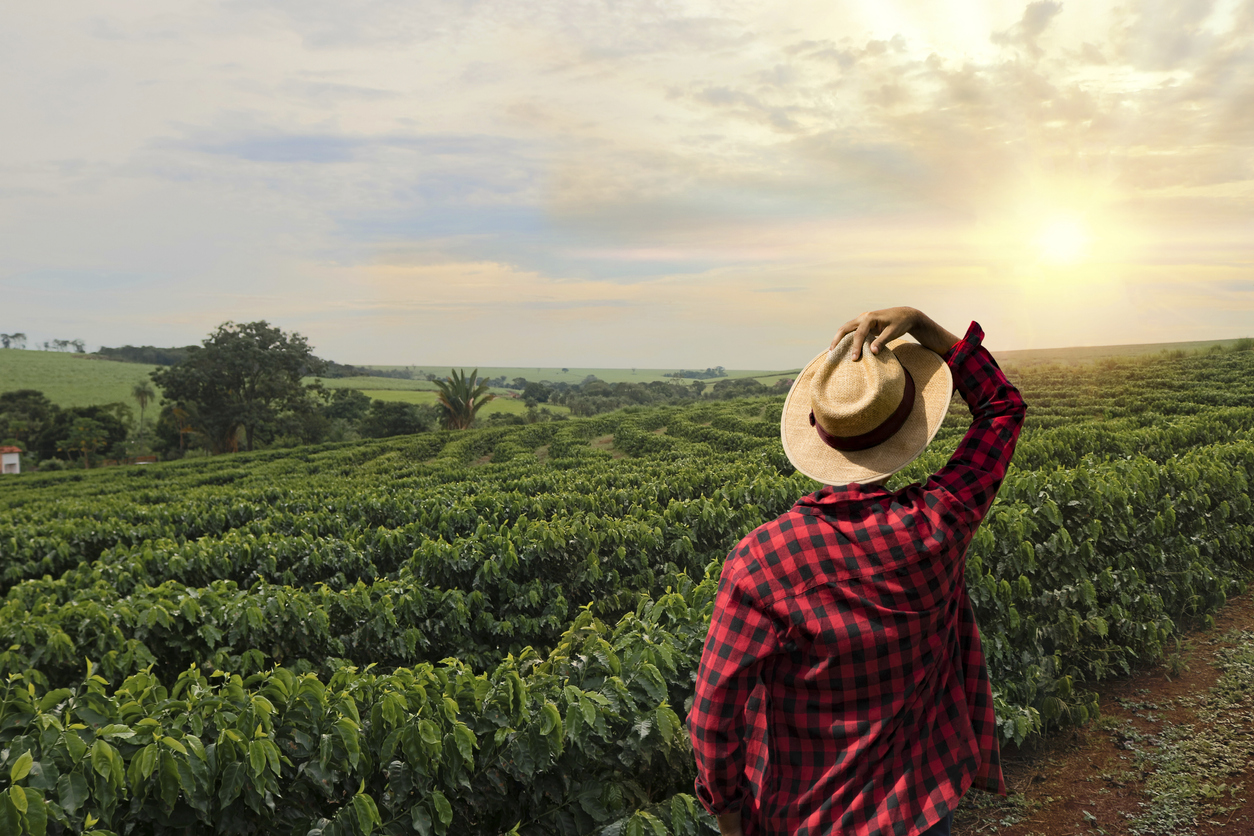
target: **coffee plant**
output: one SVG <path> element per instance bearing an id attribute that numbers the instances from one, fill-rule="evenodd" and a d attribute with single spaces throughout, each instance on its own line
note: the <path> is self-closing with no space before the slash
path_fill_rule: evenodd
<path id="1" fill-rule="evenodd" d="M 740 537 L 819 486 L 792 470 L 778 442 L 779 397 L 616 412 L 591 419 L 255 453 L 150 466 L 19 476 L 0 484 L 0 832 L 40 834 L 595 834 L 615 836 L 716 833 L 690 792 L 694 771 L 684 721 L 723 557 Z M 1099 708 L 1091 684 L 1157 658 L 1184 622 L 1201 622 L 1246 586 L 1254 567 L 1254 352 L 1012 370 L 1029 404 L 1028 420 L 1009 476 L 967 555 L 967 582 L 982 631 L 1003 739 L 1015 742 L 1093 717 Z M 942 466 L 967 426 L 966 406 L 957 401 L 930 450 L 889 485 L 902 486 Z"/>

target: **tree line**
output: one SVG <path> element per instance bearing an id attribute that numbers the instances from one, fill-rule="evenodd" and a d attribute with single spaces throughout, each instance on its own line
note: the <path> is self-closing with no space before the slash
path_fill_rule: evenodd
<path id="1" fill-rule="evenodd" d="M 0 443 L 19 446 L 39 469 L 57 469 L 69 463 L 89 468 L 109 459 L 124 460 L 141 454 L 175 458 L 192 453 L 216 454 L 267 447 L 384 437 L 429 431 L 441 426 L 460 430 L 473 424 L 480 408 L 493 397 L 476 375 L 454 372 L 441 383 L 436 407 L 374 400 L 354 389 L 328 390 L 318 381 L 305 384 L 304 379 L 326 374 L 328 363 L 314 356 L 306 338 L 261 321 L 242 324 L 224 322 L 200 345 L 178 349 L 178 362 L 157 369 L 130 391 L 139 416 L 128 402 L 62 409 L 36 389 L 0 392 Z M 147 360 L 168 359 L 150 346 L 119 352 Z M 158 404 L 158 390 L 162 396 L 155 422 L 148 420 L 147 409 Z"/>
<path id="2" fill-rule="evenodd" d="M 45 341 L 40 345 L 44 351 L 73 351 L 80 354 L 85 353 L 85 341 L 78 339 L 54 339 Z M 7 349 L 24 349 L 28 338 L 26 334 L 21 332 L 0 333 L 0 348 Z"/>
<path id="3" fill-rule="evenodd" d="M 162 366 L 173 366 L 183 362 L 187 358 L 189 350 L 196 346 L 171 347 L 135 346 L 129 345 L 111 347 L 103 346 L 93 353 L 94 356 L 120 362 L 139 363 Z M 321 377 L 332 379 L 361 376 L 367 376 L 397 379 L 411 379 L 415 376 L 409 369 L 381 369 L 343 364 L 333 361 L 314 358 L 316 362 L 323 364 Z"/>
<path id="4" fill-rule="evenodd" d="M 764 385 L 751 378 L 722 378 L 712 385 L 702 380 L 694 380 L 686 385 L 676 381 L 627 382 L 609 383 L 590 375 L 582 383 L 574 384 L 529 381 L 523 378 L 514 378 L 511 388 L 520 389 L 528 408 L 544 404 L 556 404 L 568 407 L 573 415 L 583 417 L 601 414 L 629 406 L 655 406 L 693 403 L 701 399 L 716 400 L 786 393 L 791 382 L 786 380 L 770 386 Z"/>
<path id="5" fill-rule="evenodd" d="M 608 383 L 590 375 L 578 384 L 480 378 L 477 371 L 452 370 L 443 380 L 434 380 L 438 391 L 435 406 L 371 399 L 357 389 L 327 389 L 320 378 L 378 371 L 320 360 L 302 334 L 285 331 L 263 320 L 249 323 L 224 322 L 199 345 L 165 349 L 149 346 L 100 349 L 101 356 L 160 365 L 131 389 L 131 402 L 61 409 L 36 389 L 0 393 L 0 443 L 20 446 L 40 469 L 55 469 L 68 463 L 88 467 L 110 459 L 122 461 L 145 455 L 171 458 L 421 433 L 438 429 L 466 429 L 476 425 L 480 409 L 494 397 L 490 384 L 518 390 L 528 410 L 523 414 L 498 413 L 486 420 L 493 425 L 531 423 L 565 418 L 549 410 L 548 405 L 565 405 L 574 416 L 591 416 L 630 406 L 653 406 L 785 392 L 786 386 L 767 387 L 751 379 L 721 379 L 712 385 L 698 379 L 686 385 L 676 380 L 641 383 Z M 403 368 L 385 374 L 389 376 L 410 376 Z M 148 418 L 149 406 L 159 407 L 154 421 Z"/>

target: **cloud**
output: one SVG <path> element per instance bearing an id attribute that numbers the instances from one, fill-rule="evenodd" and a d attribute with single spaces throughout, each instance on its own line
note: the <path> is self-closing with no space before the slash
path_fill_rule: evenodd
<path id="1" fill-rule="evenodd" d="M 287 135 L 289 136 L 258 137 L 225 142 L 200 145 L 197 150 L 211 154 L 218 154 L 255 162 L 282 163 L 307 162 L 321 163 L 342 162 L 352 159 L 355 151 L 362 146 L 363 142 L 342 137 Z"/>
<path id="2" fill-rule="evenodd" d="M 993 43 L 1006 46 L 1022 46 L 1031 56 L 1038 57 L 1044 52 L 1038 44 L 1038 40 L 1053 20 L 1063 9 L 1062 3 L 1051 0 L 1034 0 L 1025 7 L 1022 17 L 1015 25 L 1003 31 L 993 33 L 991 39 Z"/>
<path id="3" fill-rule="evenodd" d="M 959 280 L 1007 323 L 1037 259 L 1032 237 L 1053 214 L 1082 217 L 1099 232 L 1107 267 L 1084 277 L 1113 287 L 1137 270 L 1224 263 L 1248 271 L 1254 148 L 1254 3 L 1018 3 L 994 14 L 922 4 L 838 4 L 812 8 L 738 2 L 464 0 L 423 4 L 271 0 L 183 10 L 139 0 L 103 19 L 68 7 L 22 7 L 3 43 L 19 73 L 0 78 L 11 124 L 0 174 L 0 280 L 21 287 L 23 309 L 58 316 L 66 287 L 30 276 L 70 277 L 103 320 L 188 322 L 193 340 L 219 317 L 317 323 L 351 347 L 350 325 L 332 325 L 341 301 L 353 328 L 377 322 L 377 360 L 419 327 L 467 352 L 476 341 L 443 321 L 469 317 L 503 336 L 562 354 L 582 340 L 630 342 L 639 331 L 690 363 L 729 364 L 692 347 L 741 349 L 705 317 L 755 328 L 781 346 L 795 337 L 756 323 L 815 293 L 833 308 L 876 301 L 867 285 L 894 287 L 945 308 L 947 283 Z M 542 333 L 554 320 L 598 322 L 598 329 L 575 330 L 567 348 Z M 137 287 L 162 287 L 138 315 L 107 294 L 142 296 Z"/>

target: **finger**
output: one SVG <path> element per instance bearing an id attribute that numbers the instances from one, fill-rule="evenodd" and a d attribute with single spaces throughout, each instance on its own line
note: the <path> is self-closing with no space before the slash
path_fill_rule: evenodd
<path id="1" fill-rule="evenodd" d="M 880 333 L 878 337 L 872 342 L 871 351 L 877 355 L 882 347 L 906 331 L 900 322 L 890 322 L 886 326 Z"/>
<path id="2" fill-rule="evenodd" d="M 858 320 L 854 319 L 847 322 L 839 329 L 829 345 L 829 350 L 834 349 L 839 342 L 847 335 L 856 331 L 858 324 Z"/>
<path id="3" fill-rule="evenodd" d="M 854 343 L 854 351 L 852 359 L 857 362 L 861 357 L 862 353 L 862 349 L 872 329 L 873 322 L 868 320 L 861 322 L 855 332 Z"/>

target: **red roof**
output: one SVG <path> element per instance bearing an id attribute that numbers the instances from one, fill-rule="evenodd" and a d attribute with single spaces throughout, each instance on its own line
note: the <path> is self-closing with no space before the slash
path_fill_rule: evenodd
<path id="1" fill-rule="evenodd" d="M 7 453 L 20 453 L 22 452 L 21 448 L 12 446 L 4 446 L 0 448 L 0 454 Z"/>

